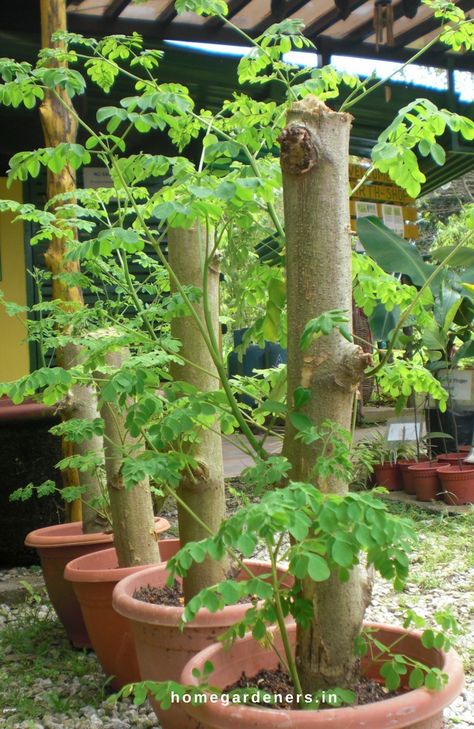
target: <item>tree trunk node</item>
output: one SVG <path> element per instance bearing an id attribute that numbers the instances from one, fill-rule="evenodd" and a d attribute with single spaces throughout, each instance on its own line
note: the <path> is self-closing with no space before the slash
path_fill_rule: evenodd
<path id="1" fill-rule="evenodd" d="M 319 431 L 327 420 L 350 430 L 354 392 L 369 361 L 361 348 L 349 342 L 335 328 L 330 335 L 317 337 L 303 353 L 300 346 L 301 335 L 308 321 L 334 309 L 347 311 L 347 330 L 352 327 L 352 291 L 349 195 L 349 140 L 352 117 L 348 114 L 335 112 L 315 97 L 307 96 L 304 100 L 294 103 L 288 113 L 287 125 L 280 136 L 285 218 L 288 318 L 288 408 L 291 413 L 295 389 L 301 386 L 310 390 L 311 398 L 302 410 Z M 296 655 L 300 678 L 305 693 L 336 686 L 351 686 L 356 675 L 357 663 L 353 653 L 354 639 L 361 627 L 366 604 L 366 588 L 362 569 L 358 567 L 351 570 L 348 582 L 342 583 L 335 572 L 326 581 L 315 583 L 308 578 L 302 581 L 302 594 L 313 605 L 313 619 L 308 631 L 298 627 Z M 296 430 L 289 419 L 286 425 L 283 452 L 292 465 L 290 476 L 294 481 L 310 482 L 324 492 L 345 495 L 349 486 L 340 477 L 323 478 L 314 475 L 314 466 L 324 447 L 321 439 L 309 445 L 296 438 Z"/>

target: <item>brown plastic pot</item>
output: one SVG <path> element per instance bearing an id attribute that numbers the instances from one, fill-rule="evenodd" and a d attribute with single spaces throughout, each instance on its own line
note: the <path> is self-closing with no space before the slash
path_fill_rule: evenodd
<path id="1" fill-rule="evenodd" d="M 399 469 L 403 487 L 403 489 L 407 494 L 411 495 L 415 495 L 415 487 L 410 474 L 409 470 L 410 466 L 423 462 L 427 459 L 421 459 L 418 461 L 415 459 L 408 460 L 404 460 L 398 462 Z"/>
<path id="2" fill-rule="evenodd" d="M 77 599 L 79 604 L 90 641 L 105 674 L 112 678 L 111 685 L 116 691 L 128 683 L 139 681 L 140 678 L 132 634 L 127 620 L 112 609 L 112 591 L 120 580 L 148 567 L 138 566 L 119 568 L 115 547 L 77 558 L 67 564 L 64 573 L 65 579 L 72 584 Z M 160 556 L 164 562 L 179 550 L 179 539 L 164 539 L 159 542 Z M 155 526 L 155 531 L 159 534 L 167 530 L 170 525 L 166 519 L 159 519 Z"/>
<path id="3" fill-rule="evenodd" d="M 374 466 L 374 479 L 375 485 L 383 486 L 390 491 L 402 490 L 402 484 L 400 471 L 398 463 L 393 464 L 389 462 L 383 462 Z"/>
<path id="4" fill-rule="evenodd" d="M 126 578 L 118 583 L 113 592 L 113 607 L 121 615 L 128 618 L 132 629 L 141 679 L 159 681 L 170 680 L 179 681 L 182 670 L 189 659 L 205 647 L 213 644 L 222 633 L 232 625 L 240 621 L 251 606 L 251 603 L 228 606 L 214 614 L 203 608 L 197 613 L 196 618 L 182 629 L 178 628 L 183 614 L 183 608 L 146 603 L 133 597 L 136 590 L 144 586 L 163 587 L 169 575 L 165 565 L 159 565 L 141 571 Z M 163 729 L 196 729 L 197 723 L 187 716 L 181 706 L 175 705 L 166 710 L 162 710 L 155 700 L 150 700 Z M 270 572 L 270 565 L 264 562 L 244 560 L 246 564 L 256 576 Z"/>
<path id="5" fill-rule="evenodd" d="M 69 639 L 74 646 L 80 648 L 91 646 L 79 604 L 76 598 L 71 583 L 64 581 L 64 570 L 67 563 L 76 558 L 101 550 L 109 548 L 113 542 L 113 534 L 102 532 L 91 534 L 83 534 L 81 521 L 46 527 L 30 532 L 25 539 L 25 545 L 36 549 L 39 556 L 46 587 L 49 597 L 59 619 L 65 629 Z"/>
<path id="6" fill-rule="evenodd" d="M 405 475 L 405 480 L 408 479 L 414 490 L 417 500 L 422 501 L 429 501 L 442 498 L 443 494 L 442 486 L 437 471 L 440 464 L 427 462 L 414 464 L 409 467 Z M 449 464 L 446 468 L 450 468 Z"/>
<path id="7" fill-rule="evenodd" d="M 444 493 L 444 501 L 450 505 L 457 505 L 470 504 L 474 503 L 474 466 L 463 465 L 462 469 L 459 465 L 453 465 L 449 466 L 440 466 L 437 471 L 443 487 Z"/>
<path id="8" fill-rule="evenodd" d="M 435 649 L 425 649 L 421 643 L 420 633 L 408 633 L 405 629 L 379 624 L 368 624 L 376 630 L 375 637 L 384 644 L 389 645 L 401 638 L 394 650 L 433 667 L 440 668 L 449 675 L 448 683 L 439 691 L 429 691 L 423 688 L 408 691 L 398 696 L 379 702 L 353 707 L 319 710 L 289 711 L 280 709 L 260 708 L 249 705 L 207 701 L 194 705 L 184 704 L 185 711 L 197 721 L 200 729 L 326 729 L 423 729 L 441 729 L 443 725 L 443 711 L 460 693 L 464 684 L 463 668 L 459 656 L 452 650 L 446 654 Z M 206 661 L 212 661 L 214 670 L 210 677 L 210 684 L 219 688 L 224 688 L 238 680 L 243 672 L 250 678 L 263 669 L 271 670 L 277 667 L 279 660 L 274 651 L 264 649 L 251 635 L 247 635 L 226 651 L 221 644 L 215 644 L 202 651 L 188 662 L 181 675 L 181 684 L 197 686 L 199 681 L 193 674 L 194 669 L 202 670 Z M 372 678 L 379 678 L 379 665 L 374 664 L 369 668 L 363 661 L 362 668 Z M 294 623 L 290 626 L 290 637 L 295 641 L 296 627 Z M 282 651 L 280 638 L 276 642 Z"/>

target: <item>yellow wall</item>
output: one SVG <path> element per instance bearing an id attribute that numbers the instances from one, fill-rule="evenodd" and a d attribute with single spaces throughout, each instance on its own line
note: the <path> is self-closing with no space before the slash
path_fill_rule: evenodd
<path id="1" fill-rule="evenodd" d="M 23 224 L 18 222 L 12 223 L 13 214 L 0 213 L 0 245 L 1 273 L 0 288 L 3 292 L 6 301 L 12 301 L 23 306 L 27 303 L 26 280 L 26 268 L 24 250 L 24 237 Z M 28 373 L 30 367 L 28 346 L 25 340 L 26 329 L 22 321 L 15 317 L 9 317 L 6 313 L 4 307 L 0 305 L 0 381 L 9 381 Z M 0 199 L 12 199 L 22 201 L 22 184 L 16 181 L 9 190 L 6 186 L 6 178 L 0 177 Z"/>

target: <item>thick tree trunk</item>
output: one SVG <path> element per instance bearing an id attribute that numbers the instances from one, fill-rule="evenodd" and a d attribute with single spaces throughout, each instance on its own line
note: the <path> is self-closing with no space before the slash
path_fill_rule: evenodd
<path id="1" fill-rule="evenodd" d="M 56 88 L 56 92 L 61 101 L 51 91 L 47 91 L 40 107 L 40 116 L 46 145 L 52 147 L 64 142 L 75 143 L 77 134 L 77 122 L 68 109 L 74 109 L 65 89 Z M 77 261 L 64 261 L 66 241 L 61 237 L 54 237 L 45 254 L 45 262 L 52 274 L 53 299 L 83 305 L 82 290 L 76 286 L 70 286 L 60 278 L 61 273 L 78 272 L 80 267 Z M 55 31 L 67 29 L 66 20 L 66 0 L 40 0 L 41 18 L 42 48 L 60 47 L 52 42 L 51 37 Z M 67 165 L 58 173 L 47 172 L 47 194 L 48 200 L 60 193 L 74 192 L 76 188 L 76 176 L 73 168 Z"/>
<path id="2" fill-rule="evenodd" d="M 350 343 L 337 332 L 317 338 L 304 353 L 300 347 L 300 338 L 306 322 L 331 309 L 346 309 L 349 329 L 352 317 L 351 258 L 348 163 L 349 138 L 352 118 L 349 114 L 333 112 L 313 96 L 308 96 L 303 101 L 295 103 L 288 114 L 287 125 L 281 136 L 281 161 L 283 180 L 286 244 L 288 303 L 288 409 L 293 408 L 293 392 L 300 386 L 311 390 L 311 399 L 304 410 L 318 429 L 326 419 L 350 429 L 354 394 L 368 360 L 361 349 Z M 297 663 L 304 692 L 320 688 L 351 685 L 357 665 L 353 655 L 353 641 L 361 626 L 366 604 L 364 579 L 359 569 L 352 569 L 348 583 L 342 583 L 335 573 L 325 582 L 315 584 L 309 579 L 303 581 L 304 596 L 313 602 L 314 616 L 309 630 L 299 628 L 297 639 Z M 297 481 L 309 481 L 325 492 L 345 494 L 349 485 L 334 477 L 321 482 L 311 473 L 322 447 L 320 442 L 309 445 L 295 439 L 296 432 L 291 422 L 287 422 L 283 452 L 292 463 L 291 478 Z"/>
<path id="3" fill-rule="evenodd" d="M 56 91 L 66 106 L 48 90 L 40 107 L 40 116 L 46 145 L 53 147 L 63 142 L 76 142 L 77 123 L 68 110 L 72 105 L 67 93 L 59 87 Z M 64 302 L 64 306 L 73 305 L 83 305 L 83 297 L 81 289 L 76 286 L 69 286 L 61 277 L 62 273 L 79 272 L 79 264 L 75 261 L 65 261 L 64 256 L 66 243 L 64 238 L 53 237 L 45 254 L 45 264 L 52 274 L 52 298 Z M 51 39 L 52 34 L 58 30 L 66 30 L 66 0 L 40 0 L 42 48 L 48 48 L 54 45 Z M 68 165 L 58 173 L 47 171 L 47 198 L 50 199 L 61 193 L 74 192 L 76 188 L 76 178 L 74 169 Z M 66 469 L 62 472 L 63 486 L 76 486 L 80 484 L 80 475 L 76 469 Z M 78 499 L 69 506 L 69 517 L 72 521 L 81 520 L 81 503 Z M 64 457 L 74 455 L 74 446 L 63 439 L 62 448 Z M 65 366 L 62 352 L 57 350 L 56 354 L 59 365 Z M 82 527 L 86 532 L 91 521 L 87 515 Z M 62 418 L 69 417 L 64 410 Z M 89 405 L 93 409 L 93 402 Z"/>
<path id="4" fill-rule="evenodd" d="M 104 530 L 107 525 L 91 504 L 101 496 L 102 490 L 100 480 L 100 474 L 95 470 L 77 472 L 78 484 L 85 489 L 82 495 L 82 520 L 84 533 L 96 533 Z M 71 388 L 64 415 L 69 419 L 78 419 L 91 421 L 100 417 L 98 409 L 97 392 L 93 385 L 85 385 L 75 384 Z M 95 435 L 91 438 L 74 444 L 74 454 L 81 455 L 97 452 L 103 454 L 104 444 L 102 436 Z M 80 347 L 72 343 L 65 346 L 62 353 L 63 357 L 63 366 L 67 369 L 71 368 L 80 363 L 82 356 Z"/>
<path id="5" fill-rule="evenodd" d="M 124 454 L 133 452 L 136 456 L 146 448 L 138 439 L 132 438 L 126 429 L 124 423 L 126 414 L 110 402 L 103 402 L 100 412 L 105 424 L 104 433 L 104 445 L 107 483 L 114 536 L 114 545 L 117 552 L 119 567 L 127 567 L 161 562 L 157 538 L 154 527 L 154 518 L 152 500 L 148 478 L 141 481 L 132 488 L 125 487 L 122 471 Z M 106 359 L 107 365 L 114 369 L 119 369 L 129 354 L 126 349 L 108 353 Z M 104 376 L 98 376 L 97 380 L 100 386 Z"/>
<path id="6" fill-rule="evenodd" d="M 225 515 L 225 493 L 221 439 L 217 423 L 213 431 L 201 429 L 198 442 L 192 447 L 192 453 L 199 464 L 199 470 L 191 476 L 185 475 L 179 489 L 179 495 L 193 511 L 213 532 L 217 531 Z M 210 392 L 218 389 L 219 381 L 217 371 L 205 342 L 192 316 L 175 318 L 172 322 L 172 334 L 183 343 L 179 354 L 194 364 L 172 365 L 173 379 L 189 382 L 202 392 Z M 182 285 L 193 285 L 203 290 L 203 272 L 206 256 L 206 231 L 202 229 L 168 229 L 169 262 Z M 226 565 L 207 559 L 202 564 L 194 563 L 184 583 L 185 600 L 188 601 L 204 587 L 212 585 L 225 577 Z M 219 263 L 216 257 L 207 269 L 207 289 L 208 305 L 216 338 L 218 342 L 219 316 Z M 178 503 L 179 534 L 182 544 L 210 536 Z M 196 305 L 201 320 L 205 326 L 203 305 Z"/>

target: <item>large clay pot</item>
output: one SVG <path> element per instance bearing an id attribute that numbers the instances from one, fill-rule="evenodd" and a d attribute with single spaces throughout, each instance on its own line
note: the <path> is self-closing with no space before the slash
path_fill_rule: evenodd
<path id="1" fill-rule="evenodd" d="M 66 565 L 64 577 L 72 585 L 80 607 L 91 645 L 95 652 L 105 674 L 113 679 L 110 685 L 117 690 L 126 684 L 140 680 L 132 634 L 127 620 L 112 609 L 112 591 L 120 580 L 148 567 L 139 566 L 119 568 L 115 547 L 86 555 L 73 560 Z M 179 549 L 179 539 L 166 539 L 159 542 L 161 560 L 165 561 Z M 169 521 L 160 518 L 155 525 L 156 532 L 160 534 L 169 528 Z"/>
<path id="2" fill-rule="evenodd" d="M 152 604 L 135 599 L 133 595 L 138 588 L 145 586 L 161 587 L 165 585 L 169 574 L 165 564 L 142 570 L 138 573 L 131 575 L 118 583 L 113 592 L 113 606 L 116 611 L 130 620 L 140 672 L 142 680 L 164 681 L 169 680 L 179 681 L 180 674 L 188 660 L 205 647 L 214 643 L 221 634 L 232 625 L 240 621 L 251 606 L 249 603 L 229 606 L 213 614 L 206 609 L 201 609 L 192 623 L 186 624 L 183 630 L 178 628 L 184 608 Z M 163 711 L 153 699 L 151 702 L 163 729 L 196 729 L 197 723 L 187 716 L 181 706 L 173 706 Z M 256 575 L 270 572 L 270 565 L 264 562 L 254 561 L 244 561 Z"/>
<path id="3" fill-rule="evenodd" d="M 76 598 L 71 583 L 64 581 L 64 571 L 66 564 L 72 560 L 99 550 L 109 549 L 113 542 L 113 534 L 101 532 L 93 534 L 83 534 L 81 521 L 40 528 L 29 533 L 24 541 L 26 545 L 36 549 L 40 558 L 46 588 L 52 604 L 73 646 L 80 648 L 91 646 L 79 604 Z"/>
<path id="4" fill-rule="evenodd" d="M 409 470 L 411 466 L 417 464 L 418 462 L 415 458 L 410 460 L 402 460 L 398 462 L 398 465 L 402 482 L 403 489 L 407 494 L 411 495 L 415 495 L 415 487 L 410 474 Z M 422 458 L 420 462 L 427 460 Z"/>
<path id="5" fill-rule="evenodd" d="M 440 466 L 437 471 L 443 487 L 444 493 L 444 500 L 447 504 L 454 505 L 461 505 L 474 503 L 474 466 L 463 465 L 462 467 L 453 464 L 450 466 Z"/>
<path id="6" fill-rule="evenodd" d="M 453 650 L 446 654 L 435 649 L 427 649 L 422 646 L 419 633 L 410 633 L 406 630 L 385 625 L 371 624 L 376 630 L 375 637 L 387 646 L 403 636 L 394 650 L 433 667 L 438 667 L 449 675 L 449 682 L 441 691 L 429 691 L 423 688 L 409 691 L 398 696 L 379 702 L 360 706 L 334 709 L 295 711 L 255 707 L 247 705 L 206 701 L 193 706 L 184 703 L 184 710 L 198 722 L 200 729 L 302 729 L 393 729 L 443 729 L 443 711 L 462 690 L 464 680 L 461 660 Z M 215 644 L 202 651 L 188 662 L 181 675 L 181 684 L 197 686 L 199 681 L 193 674 L 194 668 L 202 671 L 205 661 L 212 661 L 214 670 L 210 677 L 210 684 L 219 688 L 224 688 L 238 680 L 243 672 L 250 678 L 263 669 L 271 670 L 277 667 L 279 660 L 274 651 L 265 649 L 254 640 L 251 635 L 247 635 L 226 651 L 221 644 Z M 362 667 L 371 678 L 378 678 L 380 664 L 368 667 L 366 660 Z M 290 636 L 294 644 L 297 627 L 293 623 L 290 627 Z M 281 640 L 275 642 L 282 649 Z"/>
<path id="7" fill-rule="evenodd" d="M 374 466 L 374 485 L 383 486 L 390 491 L 402 490 L 402 484 L 400 470 L 398 463 L 393 464 L 389 462 L 383 462 Z"/>
<path id="8" fill-rule="evenodd" d="M 437 471 L 440 465 L 436 463 L 424 462 L 415 464 L 409 467 L 405 475 L 405 482 L 407 479 L 410 481 L 416 495 L 417 500 L 425 502 L 442 498 L 443 494 L 443 489 Z"/>

